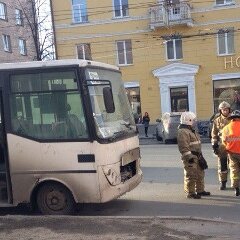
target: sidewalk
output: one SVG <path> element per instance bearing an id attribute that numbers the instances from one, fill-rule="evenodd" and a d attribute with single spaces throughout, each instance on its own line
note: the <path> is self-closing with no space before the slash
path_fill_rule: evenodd
<path id="1" fill-rule="evenodd" d="M 149 126 L 148 133 L 148 137 L 145 136 L 144 130 L 144 126 L 141 124 L 137 124 L 139 133 L 139 137 L 140 145 L 146 145 L 159 144 L 163 144 L 163 142 L 159 141 L 157 141 L 156 136 L 156 124 L 153 124 Z M 207 136 L 201 136 L 200 134 L 202 143 L 210 143 L 210 138 Z"/>

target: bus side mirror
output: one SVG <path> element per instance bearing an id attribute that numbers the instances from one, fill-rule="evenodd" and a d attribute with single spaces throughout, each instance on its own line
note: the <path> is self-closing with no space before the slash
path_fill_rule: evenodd
<path id="1" fill-rule="evenodd" d="M 113 98 L 112 89 L 109 87 L 104 87 L 103 90 L 103 95 L 105 107 L 107 113 L 114 113 L 115 111 L 115 107 Z"/>

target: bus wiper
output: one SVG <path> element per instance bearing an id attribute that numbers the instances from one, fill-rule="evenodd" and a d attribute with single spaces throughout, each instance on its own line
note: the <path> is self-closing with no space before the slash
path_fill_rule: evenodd
<path id="1" fill-rule="evenodd" d="M 124 122 L 126 121 L 120 123 L 120 124 L 125 126 L 130 129 L 131 129 L 131 123 L 129 122 Z"/>
<path id="2" fill-rule="evenodd" d="M 110 137 L 109 138 L 110 141 L 122 136 L 126 134 L 126 132 L 124 131 L 120 131 L 118 132 L 114 132 L 114 135 Z"/>

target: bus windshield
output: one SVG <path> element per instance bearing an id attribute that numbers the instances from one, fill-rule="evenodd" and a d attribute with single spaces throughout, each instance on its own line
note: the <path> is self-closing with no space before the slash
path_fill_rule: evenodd
<path id="1" fill-rule="evenodd" d="M 132 112 L 121 78 L 121 74 L 120 72 L 103 69 L 87 68 L 85 72 L 86 78 L 90 82 L 89 87 L 92 109 L 96 127 L 98 137 L 104 139 L 115 139 L 121 136 L 136 132 L 136 127 L 133 116 Z M 110 81 L 112 89 L 113 97 L 115 108 L 115 113 L 107 113 L 104 102 L 103 95 L 103 88 L 107 86 L 100 84 L 104 82 L 104 80 Z"/>

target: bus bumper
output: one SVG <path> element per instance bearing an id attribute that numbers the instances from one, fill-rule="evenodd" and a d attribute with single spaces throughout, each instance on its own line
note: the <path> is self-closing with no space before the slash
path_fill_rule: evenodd
<path id="1" fill-rule="evenodd" d="M 117 198 L 121 196 L 127 192 L 131 191 L 133 189 L 138 186 L 142 179 L 142 173 L 141 169 L 138 169 L 138 171 L 136 175 L 135 175 L 130 179 L 126 181 L 115 186 L 111 186 L 108 181 L 107 184 L 107 186 L 104 184 L 106 186 L 105 189 L 102 189 L 101 194 L 101 198 L 100 202 L 102 203 L 110 201 Z M 107 180 L 104 175 L 104 179 L 105 178 L 107 182 Z"/>

